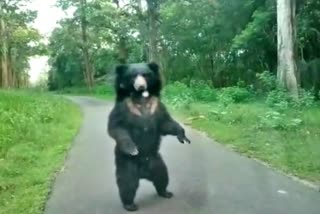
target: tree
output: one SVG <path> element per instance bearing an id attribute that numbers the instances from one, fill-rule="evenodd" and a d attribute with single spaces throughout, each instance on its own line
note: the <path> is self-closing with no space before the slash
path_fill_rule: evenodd
<path id="1" fill-rule="evenodd" d="M 3 12 L 0 18 L 0 27 L 1 45 L 1 65 L 2 77 L 1 75 L 2 84 L 1 84 L 3 88 L 5 88 L 9 87 L 8 76 L 8 55 L 7 38 L 7 34 L 6 25 L 4 19 Z"/>
<path id="2" fill-rule="evenodd" d="M 85 14 L 86 40 L 89 58 L 95 78 L 102 78 L 109 73 L 116 62 L 125 63 L 141 61 L 155 61 L 161 65 L 167 81 L 182 81 L 187 84 L 193 84 L 199 81 L 217 88 L 237 85 L 241 81 L 257 89 L 261 87 L 256 75 L 268 71 L 278 77 L 279 83 L 296 96 L 300 79 L 298 75 L 303 79 L 302 87 L 307 90 L 311 87 L 319 88 L 318 83 L 306 78 L 310 73 L 309 69 L 296 69 L 293 61 L 303 59 L 308 64 L 320 58 L 320 1 L 316 0 L 297 1 L 296 10 L 293 1 L 290 11 L 286 10 L 277 16 L 277 1 L 261 0 L 172 0 L 168 1 L 162 0 L 151 1 L 135 0 L 89 0 L 85 1 L 85 13 L 81 9 L 80 0 L 59 0 L 68 6 L 73 5 L 76 10 L 72 18 L 63 20 L 57 34 L 53 34 L 50 40 L 52 44 L 49 48 L 51 53 L 50 60 L 52 64 L 52 75 L 56 81 L 63 76 L 65 81 L 59 80 L 61 87 L 80 84 L 85 77 L 81 73 L 85 68 L 83 53 L 83 39 L 81 32 L 81 14 Z M 313 69 L 313 76 L 320 76 L 317 66 L 306 66 Z M 292 15 L 286 16 L 286 11 Z M 277 26 L 279 20 L 284 20 Z M 65 47 L 62 51 L 60 47 Z"/>
<path id="3" fill-rule="evenodd" d="M 76 9 L 74 15 L 74 19 L 78 22 L 80 23 L 79 26 L 81 30 L 81 48 L 83 56 L 84 68 L 83 73 L 84 79 L 88 88 L 90 89 L 93 87 L 94 81 L 94 72 L 92 64 L 93 64 L 93 59 L 90 55 L 89 51 L 88 30 L 88 22 L 87 18 L 88 14 L 88 5 L 87 0 L 59 0 L 58 5 L 63 9 L 68 9 L 71 7 L 75 7 Z"/>
<path id="4" fill-rule="evenodd" d="M 43 54 L 44 46 L 41 42 L 41 37 L 38 31 L 28 25 L 36 19 L 36 12 L 24 9 L 24 7 L 30 0 L 5 0 L 0 2 L 0 62 L 1 64 L 0 69 L 1 77 L 0 86 L 3 88 L 8 88 L 21 87 L 27 84 L 28 80 L 28 76 L 27 72 L 28 66 L 28 61 L 29 57 L 34 55 Z"/>
<path id="5" fill-rule="evenodd" d="M 87 1 L 85 0 L 80 0 L 80 20 L 81 26 L 82 44 L 82 48 L 85 66 L 85 71 L 84 73 L 85 79 L 87 83 L 88 88 L 91 89 L 93 85 L 93 76 L 94 76 L 90 59 L 88 48 L 87 33 L 88 35 L 87 28 L 87 17 L 86 13 L 87 5 Z"/>
<path id="6" fill-rule="evenodd" d="M 295 52 L 296 30 L 296 17 L 295 19 L 296 4 L 295 0 L 277 0 L 277 12 L 278 34 L 278 68 L 277 77 L 279 82 L 281 86 L 285 87 L 294 97 L 298 98 L 298 85 L 296 75 L 297 71 L 295 59 Z"/>
<path id="7" fill-rule="evenodd" d="M 145 0 L 147 1 L 148 15 L 148 21 L 149 29 L 148 27 L 149 33 L 148 31 L 149 39 L 149 61 L 157 62 L 158 64 L 159 60 L 158 48 L 158 44 L 159 36 L 158 38 L 159 30 L 159 24 L 158 26 L 159 16 L 160 4 L 159 0 Z"/>

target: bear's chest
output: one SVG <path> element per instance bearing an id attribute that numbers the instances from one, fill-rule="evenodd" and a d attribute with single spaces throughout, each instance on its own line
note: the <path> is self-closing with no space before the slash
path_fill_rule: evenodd
<path id="1" fill-rule="evenodd" d="M 129 112 L 127 115 L 126 122 L 128 130 L 133 141 L 137 145 L 140 155 L 153 153 L 157 151 L 159 146 L 160 141 L 159 126 L 159 120 L 158 103 L 154 100 L 149 100 L 149 102 L 142 103 L 136 104 L 129 100 L 127 102 L 127 112 Z"/>
<path id="2" fill-rule="evenodd" d="M 141 131 L 147 132 L 152 130 L 157 129 L 158 113 L 157 111 L 158 107 L 158 102 L 155 98 L 151 98 L 151 99 L 143 101 L 139 103 L 135 103 L 131 100 L 130 99 L 126 101 L 127 112 L 129 112 L 126 119 L 128 126 Z"/>
<path id="3" fill-rule="evenodd" d="M 128 123 L 128 127 L 131 127 L 132 131 L 133 131 L 137 134 L 140 133 L 140 135 L 153 134 L 158 129 L 158 125 L 157 120 L 158 122 L 157 115 L 158 114 L 150 114 L 146 109 L 144 113 L 142 109 L 142 111 L 140 115 L 137 115 L 132 113 L 128 114 L 127 123 Z"/>

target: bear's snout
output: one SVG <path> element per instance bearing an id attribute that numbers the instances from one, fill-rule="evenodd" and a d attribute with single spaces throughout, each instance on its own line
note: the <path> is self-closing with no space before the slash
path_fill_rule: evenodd
<path id="1" fill-rule="evenodd" d="M 138 75 L 135 80 L 134 83 L 134 87 L 136 91 L 142 91 L 147 89 L 147 84 L 146 80 L 143 76 L 139 75 Z"/>

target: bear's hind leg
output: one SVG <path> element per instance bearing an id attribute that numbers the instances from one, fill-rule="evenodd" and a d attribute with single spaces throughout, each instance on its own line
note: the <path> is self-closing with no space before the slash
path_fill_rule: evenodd
<path id="1" fill-rule="evenodd" d="M 153 183 L 159 196 L 166 198 L 171 198 L 173 195 L 174 194 L 168 191 L 167 192 L 167 188 L 169 181 L 168 171 L 166 166 L 160 154 L 158 154 L 158 155 L 150 160 L 150 164 L 151 180 Z"/>
<path id="2" fill-rule="evenodd" d="M 121 200 L 124 208 L 128 211 L 136 211 L 138 210 L 138 206 L 134 203 L 134 199 L 139 185 L 139 178 L 138 169 L 137 165 L 129 160 L 122 160 L 117 163 L 117 168 L 116 173 L 117 183 Z"/>

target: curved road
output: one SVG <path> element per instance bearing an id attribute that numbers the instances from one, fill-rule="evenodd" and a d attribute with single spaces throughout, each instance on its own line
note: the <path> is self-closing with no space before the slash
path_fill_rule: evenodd
<path id="1" fill-rule="evenodd" d="M 169 189 L 174 193 L 173 199 L 164 199 L 157 196 L 152 184 L 142 180 L 137 193 L 136 202 L 140 208 L 137 213 L 146 214 L 241 214 L 320 214 L 320 193 L 274 171 L 255 161 L 239 155 L 214 142 L 198 132 L 188 128 L 187 133 L 192 142 L 191 146 L 180 144 L 175 137 L 165 137 L 162 143 L 161 152 L 168 166 L 170 179 Z M 84 123 L 76 139 L 63 169 L 56 180 L 45 211 L 46 214 L 117 214 L 126 213 L 121 206 L 115 181 L 114 170 L 114 157 L 113 152 L 114 142 L 106 133 L 107 116 L 114 104 L 87 97 L 70 97 L 73 101 L 80 105 L 84 113 Z"/>

